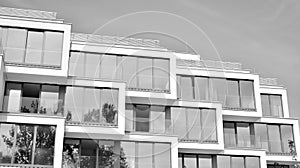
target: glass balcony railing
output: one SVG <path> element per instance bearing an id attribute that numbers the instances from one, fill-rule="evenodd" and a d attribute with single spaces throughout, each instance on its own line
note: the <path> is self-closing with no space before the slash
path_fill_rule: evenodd
<path id="1" fill-rule="evenodd" d="M 224 137 L 225 147 L 238 148 L 249 148 L 262 149 L 269 146 L 267 141 L 263 141 L 260 136 L 252 135 L 246 135 L 228 134 L 224 134 Z"/>

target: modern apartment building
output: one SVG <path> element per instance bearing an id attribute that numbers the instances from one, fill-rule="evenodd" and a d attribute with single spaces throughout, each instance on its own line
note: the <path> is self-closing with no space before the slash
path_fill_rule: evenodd
<path id="1" fill-rule="evenodd" d="M 258 75 L 242 69 L 240 64 L 216 61 L 205 61 L 198 55 L 177 53 L 162 47 L 157 40 L 128 38 L 71 33 L 71 25 L 56 17 L 56 13 L 42 11 L 7 8 L 1 7 L 0 12 L 0 41 L 1 45 L 0 98 L 0 167 L 43 168 L 154 168 L 293 168 L 293 156 L 290 151 L 289 141 L 295 142 L 295 149 L 300 149 L 298 120 L 289 117 L 286 89 L 270 79 L 260 79 Z"/>

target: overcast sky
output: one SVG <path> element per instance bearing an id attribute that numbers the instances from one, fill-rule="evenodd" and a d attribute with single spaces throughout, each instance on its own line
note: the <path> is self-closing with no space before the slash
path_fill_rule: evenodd
<path id="1" fill-rule="evenodd" d="M 106 35 L 141 37 L 151 38 L 155 37 L 160 39 L 163 45 L 174 50 L 185 51 L 183 52 L 192 50 L 200 55 L 204 59 L 238 62 L 242 63 L 244 68 L 251 69 L 253 73 L 257 73 L 264 77 L 275 77 L 279 79 L 279 83 L 288 88 L 288 93 L 290 113 L 294 117 L 299 117 L 300 101 L 300 58 L 300 0 L 294 0 L 221 0 L 217 1 L 213 0 L 129 0 L 13 0 L 1 0 L 0 5 L 8 7 L 25 8 L 58 12 L 58 18 L 64 19 L 68 23 L 72 23 L 72 32 L 92 33 Z"/>

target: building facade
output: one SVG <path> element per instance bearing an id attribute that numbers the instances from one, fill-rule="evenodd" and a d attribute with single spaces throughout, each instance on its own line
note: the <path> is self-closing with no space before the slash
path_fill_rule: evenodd
<path id="1" fill-rule="evenodd" d="M 75 33 L 71 33 L 71 25 L 56 17 L 56 13 L 41 11 L 9 8 L 1 7 L 0 12 L 0 40 L 1 44 L 0 99 L 0 167 L 43 168 L 105 168 L 109 167 L 120 168 L 292 168 L 294 163 L 290 144 L 294 142 L 294 149 L 300 149 L 298 120 L 289 117 L 287 94 L 285 87 L 276 85 L 272 79 L 260 79 L 258 75 L 242 69 L 240 64 L 226 62 L 202 60 L 199 55 L 177 53 L 161 47 L 157 40 L 116 37 Z"/>

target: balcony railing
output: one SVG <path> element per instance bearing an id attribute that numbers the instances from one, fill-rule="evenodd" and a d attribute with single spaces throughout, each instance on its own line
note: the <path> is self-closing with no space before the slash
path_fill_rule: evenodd
<path id="1" fill-rule="evenodd" d="M 4 102 L 3 111 L 10 112 L 15 112 L 28 113 L 57 116 L 61 116 L 66 117 L 66 120 L 69 125 L 75 125 L 98 126 L 103 126 L 107 127 L 109 126 L 116 127 L 118 119 L 117 116 L 118 112 L 117 109 L 112 109 L 107 106 L 102 107 L 102 109 L 96 109 L 85 107 L 81 107 L 74 105 L 73 106 L 69 105 L 64 105 L 63 100 L 59 99 L 51 98 L 32 98 L 28 97 L 8 96 L 4 96 Z M 103 114 L 102 115 L 104 109 L 106 111 L 105 118 Z"/>
<path id="2" fill-rule="evenodd" d="M 263 149 L 265 146 L 268 147 L 268 142 L 262 140 L 260 136 L 250 135 L 246 135 L 228 134 L 224 134 L 224 139 L 225 147 L 234 148 L 248 148 Z"/>
<path id="3" fill-rule="evenodd" d="M 177 59 L 177 66 L 186 66 L 190 67 L 205 68 L 221 69 L 230 70 L 242 70 L 242 67 L 240 63 L 224 62 L 219 61 L 203 60 L 191 60 L 181 59 Z"/>
<path id="4" fill-rule="evenodd" d="M 0 167 L 3 168 L 7 167 L 8 168 L 53 168 L 53 166 L 47 165 L 34 165 L 18 164 L 12 164 L 0 163 Z"/>
<path id="5" fill-rule="evenodd" d="M 12 8 L 4 7 L 0 7 L 0 15 L 12 16 L 23 17 L 31 18 L 46 19 L 56 19 L 56 13 L 54 12 L 42 11 L 38 10 L 22 9 Z"/>

